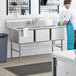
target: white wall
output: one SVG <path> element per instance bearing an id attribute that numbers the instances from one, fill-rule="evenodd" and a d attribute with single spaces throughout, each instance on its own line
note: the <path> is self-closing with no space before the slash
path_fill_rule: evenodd
<path id="1" fill-rule="evenodd" d="M 72 0 L 72 7 L 76 9 L 76 0 Z"/>
<path id="2" fill-rule="evenodd" d="M 31 8 L 32 6 L 31 10 L 31 14 L 34 15 L 38 14 L 39 12 L 38 13 L 39 7 L 39 0 L 31 0 Z"/>
<path id="3" fill-rule="evenodd" d="M 8 29 L 6 28 L 5 21 L 7 19 L 16 18 L 15 16 L 12 15 L 6 16 L 6 0 L 1 0 L 0 3 L 0 33 L 4 32 L 8 32 Z M 39 7 L 38 4 L 39 6 L 39 1 L 37 0 L 31 0 L 31 5 L 32 7 L 31 8 L 32 12 L 31 10 L 31 15 L 24 16 L 20 16 L 20 14 L 17 18 L 23 18 L 32 17 L 36 17 L 40 16 L 39 17 L 43 16 L 47 16 L 50 17 L 50 13 L 45 14 L 47 13 L 39 15 L 38 12 L 39 13 L 38 9 L 39 11 Z M 47 48 L 42 48 L 28 49 L 24 49 L 26 50 L 22 51 L 22 55 L 26 56 L 29 55 L 39 54 L 50 53 L 51 52 L 51 48 L 49 47 Z M 8 46 L 9 48 L 8 53 L 8 57 L 10 57 L 10 43 L 9 41 Z M 13 56 L 18 56 L 18 54 L 16 53 L 12 53 L 15 55 Z M 75 3 L 76 5 L 76 1 L 74 0 L 75 2 L 72 3 Z M 28 47 L 30 46 L 29 44 Z M 40 45 L 39 43 L 38 45 Z M 74 7 L 75 7 L 75 6 L 74 5 Z M 47 44 L 48 44 L 48 43 L 47 42 Z"/>

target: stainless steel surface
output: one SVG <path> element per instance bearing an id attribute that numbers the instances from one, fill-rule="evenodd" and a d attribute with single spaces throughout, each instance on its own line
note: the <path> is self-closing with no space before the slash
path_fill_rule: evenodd
<path id="1" fill-rule="evenodd" d="M 54 41 L 52 41 L 52 53 L 54 49 L 53 45 L 54 47 Z"/>
<path id="2" fill-rule="evenodd" d="M 61 40 L 61 52 L 63 49 L 63 40 Z"/>
<path id="3" fill-rule="evenodd" d="M 24 43 L 33 42 L 33 30 L 29 31 L 28 33 L 28 37 L 23 37 L 22 34 L 23 31 L 22 30 L 20 31 L 13 29 L 9 29 L 9 37 L 10 41 L 17 43 Z"/>
<path id="4" fill-rule="evenodd" d="M 54 28 L 56 29 L 52 28 L 51 31 L 51 40 L 64 40 L 64 28 Z"/>
<path id="5" fill-rule="evenodd" d="M 63 27 L 59 27 L 54 25 L 44 26 L 46 25 L 38 25 L 40 24 L 36 25 L 31 25 L 33 24 L 29 25 L 31 23 L 27 22 L 28 23 L 24 22 L 26 21 L 20 22 L 19 23 L 15 21 L 14 23 L 12 22 L 8 23 L 10 22 L 6 23 L 10 26 L 8 26 L 9 30 L 9 38 L 11 42 L 11 59 L 12 57 L 12 51 L 15 51 L 19 53 L 19 61 L 21 61 L 21 48 L 20 44 L 29 43 L 34 42 L 34 38 L 35 38 L 35 42 L 39 42 L 48 41 L 52 40 L 52 52 L 54 48 L 54 46 L 53 48 L 54 44 L 54 41 L 59 40 L 61 40 L 61 50 L 63 50 L 63 46 L 64 34 L 64 28 Z M 12 42 L 18 43 L 19 45 L 19 51 L 16 50 L 12 48 Z M 28 37 L 23 37 L 22 33 L 23 35 L 23 28 L 28 28 Z"/>
<path id="6" fill-rule="evenodd" d="M 50 31 L 49 33 L 50 30 L 48 29 L 51 29 L 51 35 L 50 33 L 51 37 L 51 40 L 59 40 L 64 39 L 64 28 L 52 26 L 50 27 L 49 25 L 48 27 L 42 26 L 34 26 L 32 27 L 28 27 L 28 31 L 29 29 L 28 33 L 28 37 L 23 37 L 22 34 L 23 31 L 21 27 L 20 28 L 18 27 L 17 29 L 13 29 L 9 28 L 9 37 L 10 41 L 18 43 L 24 43 L 33 42 L 34 38 L 34 30 L 36 30 L 36 34 L 37 38 L 36 36 L 37 41 L 42 41 L 49 40 L 49 35 Z M 38 38 L 40 38 L 41 36 L 41 40 L 38 40 Z M 47 38 L 47 39 L 44 38 L 48 37 Z M 39 33 L 38 34 L 38 32 L 39 32 Z M 42 34 L 39 34 L 40 33 Z M 44 33 L 45 33 L 45 34 L 44 35 Z"/>
<path id="7" fill-rule="evenodd" d="M 39 19 L 40 18 L 34 18 L 32 21 L 33 24 L 37 22 Z"/>
<path id="8" fill-rule="evenodd" d="M 14 29 L 9 29 L 9 37 L 10 41 L 14 42 L 19 43 L 19 31 L 18 31 Z"/>
<path id="9" fill-rule="evenodd" d="M 12 41 L 11 43 L 11 60 L 12 58 Z"/>
<path id="10" fill-rule="evenodd" d="M 42 29 L 40 30 L 36 30 L 36 42 L 43 41 L 49 41 L 49 36 L 50 38 L 49 33 L 49 29 Z"/>
<path id="11" fill-rule="evenodd" d="M 22 35 L 22 31 L 19 32 L 19 43 L 29 43 L 34 41 L 34 35 L 33 30 L 29 30 L 31 31 L 28 31 L 28 37 L 23 37 Z"/>
<path id="12" fill-rule="evenodd" d="M 21 45 L 19 43 L 19 63 L 21 60 Z"/>
<path id="13" fill-rule="evenodd" d="M 44 26 L 36 25 L 38 26 L 28 27 L 30 31 L 31 30 L 35 30 L 46 29 L 60 29 L 65 27 L 60 27 L 53 25 L 48 26 Z"/>
<path id="14" fill-rule="evenodd" d="M 21 44 L 19 44 L 19 51 L 12 48 L 12 41 L 11 43 L 11 58 L 12 60 L 13 51 L 17 52 L 18 54 L 19 52 L 19 62 L 21 62 Z"/>

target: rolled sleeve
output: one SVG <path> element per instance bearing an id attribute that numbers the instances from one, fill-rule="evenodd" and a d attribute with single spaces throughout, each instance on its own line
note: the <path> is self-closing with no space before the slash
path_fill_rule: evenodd
<path id="1" fill-rule="evenodd" d="M 64 22 L 65 20 L 68 21 L 71 19 L 71 14 L 69 10 L 68 9 L 65 13 L 64 18 Z"/>

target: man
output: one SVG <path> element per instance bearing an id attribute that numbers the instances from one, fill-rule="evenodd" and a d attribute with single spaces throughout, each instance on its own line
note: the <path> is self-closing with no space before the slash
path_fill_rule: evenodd
<path id="1" fill-rule="evenodd" d="M 76 14 L 75 13 L 76 13 L 76 11 L 73 8 L 71 8 L 71 0 L 64 0 L 64 5 L 66 9 L 66 11 L 64 12 L 64 15 L 63 12 L 60 14 L 60 22 L 58 23 L 59 26 L 63 26 L 66 25 L 66 29 L 67 29 L 67 50 L 73 50 L 76 49 L 76 35 L 75 34 L 76 34 L 76 31 L 75 31 L 76 30 Z M 63 14 L 63 15 L 62 14 Z M 74 34 L 75 33 L 75 34 Z"/>

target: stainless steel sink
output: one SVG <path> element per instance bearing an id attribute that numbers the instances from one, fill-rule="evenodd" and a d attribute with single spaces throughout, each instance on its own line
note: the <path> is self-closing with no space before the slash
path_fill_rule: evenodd
<path id="1" fill-rule="evenodd" d="M 40 36 L 41 35 L 41 38 L 43 34 L 45 35 L 44 32 L 51 33 L 51 34 L 48 35 L 52 35 L 50 36 L 50 40 L 58 40 L 59 39 L 60 40 L 60 39 L 64 39 L 64 36 L 63 36 L 64 35 L 64 28 L 61 28 L 59 27 L 60 28 L 56 27 L 56 25 L 37 24 L 37 23 L 31 23 L 31 22 L 27 24 L 25 21 L 19 21 L 19 22 L 17 22 L 15 21 L 14 23 L 13 21 L 7 21 L 6 25 L 7 24 L 7 26 L 9 28 L 9 38 L 12 41 L 16 42 L 16 43 L 26 43 L 26 42 L 33 42 L 34 39 L 33 38 L 34 37 L 34 31 L 36 29 L 36 32 L 38 32 Z M 28 29 L 31 29 L 28 31 L 29 32 L 29 36 L 25 38 L 25 37 L 23 37 L 23 31 L 22 32 L 23 28 L 28 28 Z M 41 32 L 42 32 L 42 35 L 41 35 Z M 47 36 L 43 37 L 44 38 Z M 45 31 L 48 30 L 48 31 Z M 20 24 L 22 24 L 20 25 Z M 49 28 L 47 29 L 47 28 Z M 10 29 L 11 28 L 11 29 Z M 38 29 L 38 30 L 37 30 Z M 37 38 L 37 37 L 36 38 Z M 38 38 L 39 38 L 39 37 Z"/>

